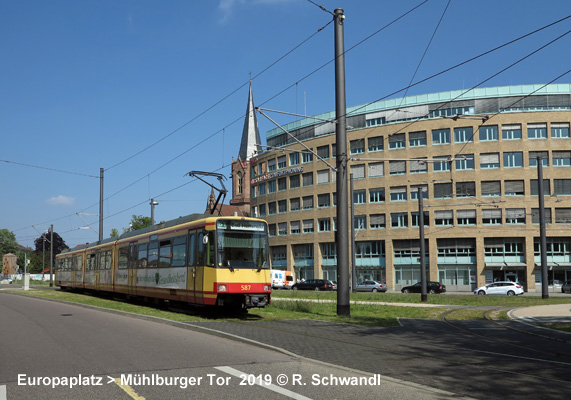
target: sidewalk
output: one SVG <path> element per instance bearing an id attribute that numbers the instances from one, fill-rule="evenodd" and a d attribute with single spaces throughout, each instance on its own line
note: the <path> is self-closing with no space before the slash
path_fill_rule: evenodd
<path id="1" fill-rule="evenodd" d="M 510 317 L 517 319 L 535 323 L 539 322 L 544 323 L 553 323 L 557 322 L 562 323 L 571 323 L 571 304 L 555 304 L 551 305 L 532 306 L 513 310 L 509 313 Z"/>

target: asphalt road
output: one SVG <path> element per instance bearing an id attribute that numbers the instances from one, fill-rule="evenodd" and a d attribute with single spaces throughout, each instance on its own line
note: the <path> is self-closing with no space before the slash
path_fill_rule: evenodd
<path id="1" fill-rule="evenodd" d="M 188 398 L 211 399 L 227 398 L 238 399 L 266 398 L 323 399 L 375 399 L 382 398 L 415 399 L 438 399 L 457 398 L 451 393 L 381 376 L 321 363 L 245 342 L 197 331 L 195 327 L 167 323 L 117 314 L 99 310 L 12 294 L 0 293 L 0 400 L 29 399 L 167 399 Z M 329 351 L 325 345 L 320 351 Z"/>

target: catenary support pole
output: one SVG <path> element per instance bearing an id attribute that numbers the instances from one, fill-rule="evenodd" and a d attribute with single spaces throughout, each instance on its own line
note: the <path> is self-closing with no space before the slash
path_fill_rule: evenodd
<path id="1" fill-rule="evenodd" d="M 425 249 L 424 226 L 423 198 L 422 188 L 419 186 L 418 191 L 419 217 L 418 215 L 419 229 L 420 255 L 421 282 L 421 302 L 427 302 L 427 285 L 426 270 Z"/>
<path id="2" fill-rule="evenodd" d="M 99 241 L 100 243 L 103 239 L 103 201 L 104 179 L 104 169 L 100 167 L 100 192 L 99 213 Z"/>
<path id="3" fill-rule="evenodd" d="M 349 248 L 348 203 L 347 176 L 347 152 L 345 74 L 344 55 L 344 9 L 335 9 L 334 15 L 335 59 L 335 87 L 336 109 L 336 163 L 337 173 L 336 177 L 337 203 L 337 229 L 336 233 L 337 251 L 337 316 L 350 316 L 349 267 Z"/>
<path id="4" fill-rule="evenodd" d="M 542 287 L 542 298 L 546 299 L 549 298 L 548 289 L 548 273 L 547 268 L 546 245 L 546 236 L 544 202 L 542 162 L 542 158 L 537 156 L 538 185 L 539 211 L 540 235 L 540 245 L 541 265 Z"/>

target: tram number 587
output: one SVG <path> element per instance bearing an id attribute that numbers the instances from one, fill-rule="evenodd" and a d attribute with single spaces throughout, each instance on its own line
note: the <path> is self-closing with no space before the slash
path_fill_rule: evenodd
<path id="1" fill-rule="evenodd" d="M 241 290 L 244 291 L 250 291 L 251 289 L 251 285 L 241 285 Z"/>

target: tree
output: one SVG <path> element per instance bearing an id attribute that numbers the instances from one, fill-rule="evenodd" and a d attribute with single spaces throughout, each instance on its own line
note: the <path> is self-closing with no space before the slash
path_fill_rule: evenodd
<path id="1" fill-rule="evenodd" d="M 38 238 L 34 241 L 35 249 L 35 253 L 43 258 L 44 250 L 45 249 L 46 258 L 46 262 L 45 264 L 46 268 L 49 268 L 49 257 L 51 246 L 50 242 L 52 234 L 48 232 L 45 232 Z M 52 262 L 53 262 L 55 266 L 55 256 L 60 253 L 64 250 L 69 248 L 59 234 L 53 232 L 53 258 Z"/>
<path id="2" fill-rule="evenodd" d="M 120 236 L 118 230 L 115 228 L 114 227 L 111 231 L 110 237 L 114 238 L 118 238 Z"/>
<path id="3" fill-rule="evenodd" d="M 15 234 L 7 229 L 0 229 L 0 257 L 8 253 L 17 254 L 19 247 L 16 238 Z"/>
<path id="4" fill-rule="evenodd" d="M 151 226 L 151 218 L 140 215 L 139 216 L 133 215 L 132 216 L 132 217 L 129 229 L 124 229 L 125 232 L 137 230 L 150 226 Z"/>

